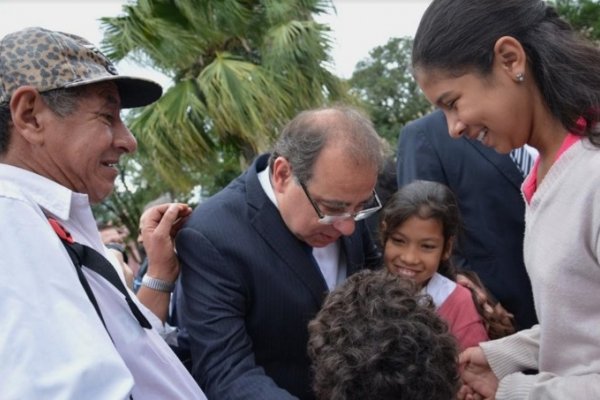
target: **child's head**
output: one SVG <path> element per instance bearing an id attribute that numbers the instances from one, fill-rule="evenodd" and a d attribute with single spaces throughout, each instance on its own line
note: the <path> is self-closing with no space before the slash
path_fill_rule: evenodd
<path id="1" fill-rule="evenodd" d="M 458 233 L 460 218 L 458 206 L 454 195 L 448 187 L 438 182 L 418 180 L 402 187 L 389 199 L 381 213 L 380 236 L 384 253 L 384 264 L 389 271 L 412 279 L 422 286 L 437 272 L 450 278 L 455 279 L 455 273 L 450 262 L 453 243 Z"/>
<path id="2" fill-rule="evenodd" d="M 454 399 L 459 386 L 456 340 L 448 330 L 447 325 L 436 313 L 430 296 L 416 294 L 416 287 L 412 282 L 382 271 L 363 270 L 351 276 L 328 295 L 321 310 L 308 326 L 310 337 L 308 344 L 308 353 L 311 359 L 314 373 L 314 390 L 318 399 L 337 400 L 370 399 Z"/>

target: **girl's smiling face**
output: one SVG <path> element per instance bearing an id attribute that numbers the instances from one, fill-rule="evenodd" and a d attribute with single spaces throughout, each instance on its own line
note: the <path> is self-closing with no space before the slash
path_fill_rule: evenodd
<path id="1" fill-rule="evenodd" d="M 452 247 L 450 242 L 446 243 L 444 239 L 442 222 L 433 218 L 424 219 L 417 216 L 412 216 L 402 223 L 388 238 L 384 246 L 384 263 L 389 272 L 412 279 L 420 286 L 424 286 L 438 270 L 440 263 L 450 256 Z"/>

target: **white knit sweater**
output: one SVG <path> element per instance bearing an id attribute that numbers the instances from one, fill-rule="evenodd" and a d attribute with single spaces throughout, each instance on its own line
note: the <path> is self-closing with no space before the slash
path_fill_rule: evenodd
<path id="1" fill-rule="evenodd" d="M 495 399 L 567 400 L 572 399 L 594 400 L 600 398 L 600 150 L 585 139 L 575 143 L 560 156 L 537 189 L 526 209 L 526 230 L 524 246 L 525 263 L 531 280 L 536 310 L 540 324 L 505 338 L 480 344 L 494 372 L 501 380 Z M 537 375 L 526 375 L 520 372 L 526 369 L 540 370 Z"/>

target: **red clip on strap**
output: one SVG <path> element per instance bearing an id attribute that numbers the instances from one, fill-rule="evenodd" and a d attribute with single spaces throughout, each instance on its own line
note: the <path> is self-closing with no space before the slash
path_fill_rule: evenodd
<path id="1" fill-rule="evenodd" d="M 71 244 L 75 242 L 74 241 L 71 235 L 59 222 L 52 218 L 48 218 L 48 220 L 55 232 L 61 239 Z"/>

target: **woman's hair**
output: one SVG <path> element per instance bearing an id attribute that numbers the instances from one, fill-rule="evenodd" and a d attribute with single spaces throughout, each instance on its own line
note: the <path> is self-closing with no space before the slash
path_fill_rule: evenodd
<path id="1" fill-rule="evenodd" d="M 412 281 L 406 280 L 384 270 L 364 270 L 353 275 L 328 295 L 321 310 L 308 326 L 309 333 L 308 352 L 311 359 L 314 373 L 314 388 L 317 398 L 323 400 L 360 400 L 364 399 L 395 400 L 454 399 L 459 386 L 459 378 L 457 361 L 458 353 L 456 340 L 448 330 L 447 324 L 436 314 L 433 304 L 429 296 L 416 294 L 416 288 Z"/>
<path id="2" fill-rule="evenodd" d="M 498 339 L 510 335 L 516 331 L 515 324 L 514 315 L 508 312 L 495 298 L 482 282 L 476 272 L 469 270 L 461 270 L 457 270 L 457 283 L 467 287 L 471 292 L 476 309 L 481 317 L 487 332 L 490 339 Z"/>
<path id="3" fill-rule="evenodd" d="M 455 77 L 470 72 L 478 73 L 484 77 L 491 73 L 494 59 L 494 45 L 500 37 L 509 36 L 518 40 L 524 49 L 533 77 L 550 112 L 572 133 L 589 136 L 591 142 L 600 147 L 600 130 L 597 125 L 600 118 L 600 51 L 594 44 L 572 29 L 568 23 L 559 17 L 554 8 L 539 0 L 433 0 L 422 17 L 413 42 L 412 63 L 414 70 L 438 70 Z M 585 120 L 585 124 L 578 123 L 580 116 Z"/>
<path id="4" fill-rule="evenodd" d="M 452 191 L 444 184 L 431 181 L 417 180 L 402 187 L 392 195 L 381 212 L 380 223 L 380 237 L 382 249 L 387 241 L 402 224 L 412 217 L 416 216 L 423 219 L 433 219 L 441 222 L 445 248 L 452 239 L 458 237 L 461 221 L 458 203 Z M 452 280 L 456 279 L 456 272 L 449 258 L 440 262 L 438 272 Z"/>

